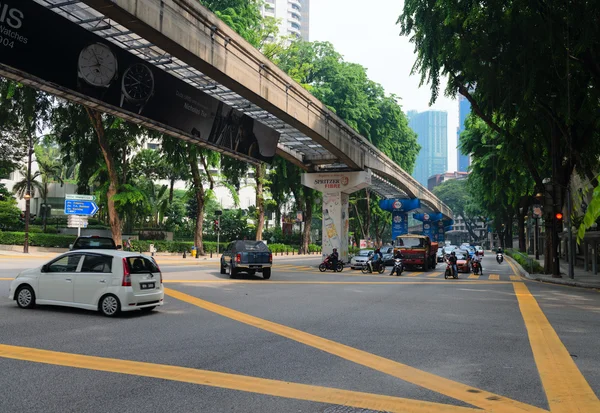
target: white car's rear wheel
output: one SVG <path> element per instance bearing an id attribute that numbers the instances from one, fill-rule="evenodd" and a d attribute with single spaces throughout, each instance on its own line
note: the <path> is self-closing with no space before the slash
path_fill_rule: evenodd
<path id="1" fill-rule="evenodd" d="M 119 314 L 121 307 L 120 302 L 116 296 L 110 294 L 103 297 L 100 302 L 99 307 L 99 311 L 104 315 L 108 317 L 113 317 Z"/>
<path id="2" fill-rule="evenodd" d="M 29 286 L 25 285 L 20 288 L 17 293 L 16 298 L 17 303 L 19 307 L 27 309 L 35 307 L 35 295 L 33 289 Z"/>

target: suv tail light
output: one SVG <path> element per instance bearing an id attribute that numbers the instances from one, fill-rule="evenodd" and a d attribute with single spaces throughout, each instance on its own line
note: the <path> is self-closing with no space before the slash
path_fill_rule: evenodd
<path id="1" fill-rule="evenodd" d="M 273 257 L 272 253 L 269 253 L 269 263 L 272 263 L 273 259 Z"/>
<path id="2" fill-rule="evenodd" d="M 241 263 L 241 254 L 238 253 L 236 256 L 236 263 Z"/>
<path id="3" fill-rule="evenodd" d="M 131 278 L 129 266 L 126 258 L 123 258 L 123 273 L 122 286 L 131 286 Z"/>

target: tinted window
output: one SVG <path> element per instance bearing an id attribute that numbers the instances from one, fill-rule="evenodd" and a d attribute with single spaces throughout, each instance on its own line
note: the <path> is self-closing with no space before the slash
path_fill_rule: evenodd
<path id="1" fill-rule="evenodd" d="M 85 255 L 84 261 L 80 272 L 110 273 L 112 268 L 112 257 L 108 256 L 100 255 Z"/>
<path id="2" fill-rule="evenodd" d="M 361 256 L 365 256 L 365 257 L 370 255 L 373 254 L 374 251 L 370 250 L 360 250 L 358 255 Z"/>
<path id="3" fill-rule="evenodd" d="M 132 274 L 139 273 L 160 272 L 154 261 L 145 257 L 139 256 L 134 256 L 132 257 L 127 257 L 127 261 L 129 266 L 130 271 Z"/>
<path id="4" fill-rule="evenodd" d="M 79 240 L 75 243 L 74 247 L 80 249 L 116 249 L 115 245 L 113 240 L 109 238 L 79 238 Z"/>
<path id="5" fill-rule="evenodd" d="M 75 272 L 81 258 L 81 254 L 75 254 L 71 255 L 67 255 L 62 257 L 48 265 L 47 272 Z"/>
<path id="6" fill-rule="evenodd" d="M 236 251 L 253 251 L 268 252 L 269 250 L 265 243 L 261 241 L 237 241 L 235 247 Z"/>

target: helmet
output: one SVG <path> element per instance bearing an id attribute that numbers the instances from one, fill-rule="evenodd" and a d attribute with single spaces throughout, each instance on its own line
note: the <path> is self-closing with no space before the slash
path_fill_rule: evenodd
<path id="1" fill-rule="evenodd" d="M 455 256 L 456 255 L 454 250 L 453 252 L 452 250 L 451 255 Z"/>

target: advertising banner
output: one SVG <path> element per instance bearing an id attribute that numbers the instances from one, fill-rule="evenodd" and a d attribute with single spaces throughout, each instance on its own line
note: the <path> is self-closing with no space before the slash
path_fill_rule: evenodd
<path id="1" fill-rule="evenodd" d="M 392 211 L 392 240 L 395 240 L 399 235 L 408 234 L 408 213 L 400 211 Z"/>
<path id="2" fill-rule="evenodd" d="M 407 212 L 421 207 L 419 198 L 414 199 L 384 199 L 379 201 L 379 205 L 381 209 L 392 212 L 394 210 L 399 210 Z"/>
<path id="3" fill-rule="evenodd" d="M 0 6 L 0 65 L 26 73 L 55 88 L 99 101 L 117 111 L 125 112 L 134 117 L 167 127 L 198 141 L 209 142 L 229 152 L 241 154 L 268 162 L 274 157 L 279 137 L 278 132 L 221 102 L 157 67 L 120 48 L 108 41 L 31 0 L 3 0 Z"/>
<path id="4" fill-rule="evenodd" d="M 428 213 L 419 213 L 413 214 L 413 218 L 419 221 L 426 221 L 424 220 L 433 221 L 439 221 L 443 219 L 443 214 L 438 212 L 432 212 Z"/>
<path id="5" fill-rule="evenodd" d="M 437 222 L 437 242 L 441 242 L 440 243 L 445 241 L 445 237 L 444 222 L 441 220 Z"/>

